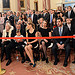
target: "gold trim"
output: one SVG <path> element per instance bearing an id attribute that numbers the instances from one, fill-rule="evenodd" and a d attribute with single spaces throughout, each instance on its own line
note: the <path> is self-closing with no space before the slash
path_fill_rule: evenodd
<path id="1" fill-rule="evenodd" d="M 5 69 L 1 69 L 1 57 L 0 60 L 0 75 L 2 75 L 7 71 Z"/>
<path id="2" fill-rule="evenodd" d="M 1 69 L 0 74 L 1 75 L 2 75 L 7 71 L 5 69 Z"/>
<path id="3" fill-rule="evenodd" d="M 10 10 L 10 8 L 3 8 L 3 10 Z"/>

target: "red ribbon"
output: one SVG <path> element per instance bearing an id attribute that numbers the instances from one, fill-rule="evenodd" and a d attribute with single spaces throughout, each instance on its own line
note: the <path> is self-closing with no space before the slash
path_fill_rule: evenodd
<path id="1" fill-rule="evenodd" d="M 67 38 L 75 38 L 75 36 L 54 36 L 56 37 L 52 36 L 54 37 L 0 37 L 0 39 L 54 39 Z"/>

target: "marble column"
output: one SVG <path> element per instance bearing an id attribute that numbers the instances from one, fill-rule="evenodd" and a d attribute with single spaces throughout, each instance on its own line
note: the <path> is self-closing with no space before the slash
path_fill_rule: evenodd
<path id="1" fill-rule="evenodd" d="M 0 12 L 4 11 L 3 10 L 3 0 L 0 0 Z"/>
<path id="2" fill-rule="evenodd" d="M 27 10 L 31 9 L 30 8 L 30 0 L 27 0 Z"/>
<path id="3" fill-rule="evenodd" d="M 25 10 L 27 10 L 27 0 L 23 1 L 25 2 Z"/>
<path id="4" fill-rule="evenodd" d="M 47 0 L 47 8 L 49 11 L 50 7 L 50 0 Z"/>
<path id="5" fill-rule="evenodd" d="M 43 0 L 43 9 L 47 8 L 46 7 L 46 0 Z"/>

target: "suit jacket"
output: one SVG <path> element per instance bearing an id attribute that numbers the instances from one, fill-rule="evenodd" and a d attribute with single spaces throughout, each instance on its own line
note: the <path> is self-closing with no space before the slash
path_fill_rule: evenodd
<path id="1" fill-rule="evenodd" d="M 6 15 L 5 22 L 6 24 L 6 20 L 8 20 L 10 21 L 11 25 L 15 27 L 14 24 L 14 17 L 12 16 L 8 17 L 10 18 L 8 19 Z"/>
<path id="2" fill-rule="evenodd" d="M 71 30 L 71 26 L 70 29 L 68 27 L 66 22 L 65 26 L 69 29 L 69 35 L 72 35 Z M 72 25 L 72 24 L 71 23 L 71 25 Z"/>
<path id="3" fill-rule="evenodd" d="M 69 43 L 69 38 L 64 38 L 60 39 L 54 39 L 54 44 L 60 43 L 62 40 L 62 43 L 66 45 L 67 44 Z M 63 26 L 63 29 L 62 36 L 69 36 L 69 29 L 65 26 Z M 60 36 L 59 33 L 59 28 L 57 26 L 53 31 L 53 36 Z"/>
<path id="4" fill-rule="evenodd" d="M 33 18 L 33 22 L 36 26 L 37 22 L 37 16 L 38 15 L 34 14 Z"/>
<path id="5" fill-rule="evenodd" d="M 44 20 L 48 21 L 49 24 L 50 19 L 49 15 L 50 16 L 49 12 L 48 14 L 47 12 L 44 17 L 44 13 L 43 16 Z"/>
<path id="6" fill-rule="evenodd" d="M 37 20 L 39 20 L 41 18 L 41 14 L 38 14 L 37 16 Z"/>
<path id="7" fill-rule="evenodd" d="M 72 23 L 71 28 L 72 35 L 74 35 L 75 33 L 75 18 L 74 18 L 71 23 Z"/>
<path id="8" fill-rule="evenodd" d="M 50 21 L 51 13 L 49 16 L 49 23 Z M 53 14 L 53 19 L 55 16 L 55 14 Z"/>
<path id="9" fill-rule="evenodd" d="M 74 18 L 75 16 L 75 12 L 74 14 L 73 10 L 71 10 L 70 18 Z M 65 15 L 68 19 L 68 12 L 66 12 Z"/>

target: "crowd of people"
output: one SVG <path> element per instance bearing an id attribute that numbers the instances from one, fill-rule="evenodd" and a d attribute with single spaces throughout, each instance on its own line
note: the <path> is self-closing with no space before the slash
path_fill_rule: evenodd
<path id="1" fill-rule="evenodd" d="M 67 9 L 63 10 L 55 10 L 51 9 L 49 10 L 45 9 L 42 11 L 38 11 L 30 10 L 23 12 L 15 12 L 9 11 L 4 13 L 0 13 L 0 37 L 43 37 L 60 36 L 71 36 L 69 35 L 75 36 L 75 5 L 73 8 L 70 6 L 68 6 Z M 31 66 L 35 67 L 36 66 L 36 62 L 34 61 L 40 60 L 39 50 L 40 52 L 40 49 L 43 53 L 42 61 L 46 61 L 46 63 L 50 63 L 49 62 L 47 55 L 47 49 L 49 45 L 50 47 L 52 41 L 53 43 L 52 52 L 53 52 L 55 59 L 54 65 L 57 65 L 59 61 L 57 52 L 58 49 L 64 50 L 65 48 L 65 58 L 63 66 L 66 67 L 68 64 L 67 60 L 70 55 L 71 48 L 70 45 L 70 40 L 72 40 L 74 50 L 75 52 L 75 39 L 63 38 L 61 39 L 39 39 L 41 40 L 37 39 L 26 39 L 28 40 L 24 39 L 4 39 L 0 40 L 1 52 L 1 62 L 3 62 L 3 60 L 4 54 L 5 54 L 7 62 L 6 65 L 7 67 L 12 61 L 11 57 L 12 51 L 12 50 L 16 51 L 17 50 L 20 52 L 22 59 L 21 63 L 24 63 L 25 61 L 29 61 Z M 38 44 L 39 49 L 38 47 L 38 52 L 36 50 L 36 53 L 38 53 L 38 56 L 36 55 L 35 57 L 34 52 L 35 48 Z M 75 63 L 75 60 L 72 62 Z"/>

